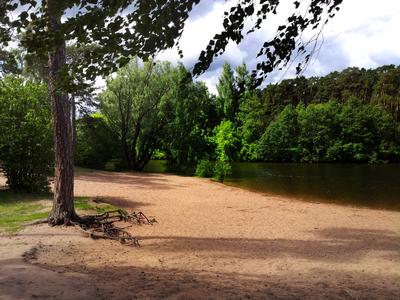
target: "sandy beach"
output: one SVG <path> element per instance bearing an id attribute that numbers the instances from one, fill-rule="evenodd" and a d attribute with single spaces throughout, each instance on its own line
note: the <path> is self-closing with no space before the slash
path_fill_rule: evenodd
<path id="1" fill-rule="evenodd" d="M 141 211 L 159 222 L 152 226 L 135 226 L 129 230 L 140 239 L 141 247 L 133 248 L 112 241 L 94 240 L 83 236 L 77 229 L 70 227 L 51 228 L 46 225 L 28 227 L 14 236 L 0 236 L 0 299 L 173 299 L 400 299 L 400 212 L 303 202 L 281 197 L 271 197 L 198 178 L 161 174 L 113 173 L 99 171 L 77 170 L 74 190 L 77 196 L 96 197 L 130 211 Z"/>

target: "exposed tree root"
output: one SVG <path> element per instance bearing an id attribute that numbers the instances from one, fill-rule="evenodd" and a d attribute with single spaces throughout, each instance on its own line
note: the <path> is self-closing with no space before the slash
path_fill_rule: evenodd
<path id="1" fill-rule="evenodd" d="M 129 213 L 121 209 L 110 211 L 97 215 L 81 216 L 76 216 L 75 221 L 69 221 L 69 225 L 73 225 L 79 228 L 85 235 L 94 239 L 109 239 L 119 241 L 120 243 L 132 246 L 140 246 L 138 239 L 130 234 L 126 229 L 131 227 L 134 225 L 152 225 L 157 222 L 154 218 L 148 218 L 141 212 L 136 213 L 136 212 Z M 24 224 L 24 226 L 38 225 L 48 223 L 48 219 L 42 219 Z M 123 222 L 129 224 L 124 227 L 119 227 L 114 224 Z"/>
<path id="2" fill-rule="evenodd" d="M 121 209 L 109 211 L 102 214 L 79 217 L 70 224 L 77 226 L 88 236 L 94 239 L 107 239 L 116 240 L 123 244 L 134 246 L 140 246 L 138 239 L 130 234 L 126 229 L 135 225 L 152 225 L 157 221 L 153 218 L 147 218 L 142 212 L 136 213 L 129 213 Z M 125 227 L 119 227 L 114 224 L 118 222 L 122 222 L 129 223 L 129 225 Z"/>
<path id="3" fill-rule="evenodd" d="M 46 219 L 41 219 L 30 222 L 23 224 L 22 225 L 22 226 L 26 226 L 25 227 L 34 225 L 47 224 L 48 222 L 48 218 L 44 218 Z"/>

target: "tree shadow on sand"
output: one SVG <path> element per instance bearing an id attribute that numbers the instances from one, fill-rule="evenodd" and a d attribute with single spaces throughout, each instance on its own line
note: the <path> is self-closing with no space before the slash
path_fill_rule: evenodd
<path id="1" fill-rule="evenodd" d="M 135 201 L 131 200 L 127 198 L 121 197 L 106 196 L 102 197 L 97 196 L 92 198 L 93 203 L 94 202 L 110 204 L 119 208 L 126 209 L 129 211 L 133 211 L 142 209 L 143 207 L 151 205 L 151 204 L 143 202 Z"/>
<path id="2" fill-rule="evenodd" d="M 223 258 L 227 257 L 244 258 L 251 256 L 255 259 L 266 259 L 277 258 L 287 256 L 303 259 L 315 260 L 331 262 L 353 262 L 361 260 L 365 255 L 372 251 L 380 251 L 383 258 L 396 260 L 400 264 L 400 236 L 394 232 L 385 230 L 375 230 L 344 228 L 327 228 L 329 229 L 315 230 L 312 233 L 319 238 L 315 240 L 277 239 L 216 238 L 201 238 L 170 236 L 153 236 L 139 237 L 139 240 L 161 240 L 161 244 L 149 243 L 146 247 L 151 251 L 162 251 L 195 253 L 207 252 L 211 252 L 214 257 Z"/>
<path id="3" fill-rule="evenodd" d="M 189 270 L 166 265 L 161 267 L 144 267 L 125 264 L 118 260 L 104 261 L 96 265 L 89 258 L 88 265 L 84 256 L 78 261 L 70 260 L 64 264 L 58 260 L 56 265 L 50 262 L 42 263 L 33 256 L 27 259 L 28 263 L 13 259 L 2 260 L 0 271 L 0 299 L 28 299 L 32 298 L 81 299 L 158 299 L 162 298 L 185 299 L 400 299 L 400 279 L 396 272 L 374 273 L 355 271 L 326 269 L 324 264 L 310 268 L 300 272 L 295 268 L 276 273 L 266 272 L 262 275 L 250 271 L 246 273 L 236 273 L 203 269 Z M 312 231 L 318 239 L 314 240 L 214 238 L 162 237 L 142 237 L 143 245 L 143 252 L 136 255 L 153 255 L 157 260 L 157 252 L 171 251 L 187 255 L 198 254 L 201 261 L 202 250 L 209 258 L 239 258 L 241 264 L 245 264 L 247 258 L 267 260 L 278 259 L 286 257 L 326 262 L 330 265 L 353 262 L 361 259 L 370 252 L 392 261 L 393 268 L 400 265 L 400 237 L 396 232 L 381 230 L 371 230 L 348 228 L 329 228 Z M 157 247 L 152 243 L 152 239 L 158 240 Z M 115 251 L 125 249 L 116 247 Z M 139 248 L 131 251 L 141 251 Z"/>
<path id="4" fill-rule="evenodd" d="M 134 188 L 140 188 L 162 190 L 166 190 L 181 187 L 181 185 L 175 184 L 168 180 L 168 178 L 162 174 L 141 173 L 137 172 L 125 172 L 121 173 L 113 172 L 86 170 L 77 170 L 75 174 L 75 180 L 79 180 L 89 182 L 94 182 L 108 184 L 121 184 L 128 185 Z"/>
<path id="5" fill-rule="evenodd" d="M 264 276 L 245 276 L 232 273 L 216 273 L 170 269 L 146 268 L 127 266 L 118 266 L 96 267 L 77 265 L 70 265 L 66 267 L 51 265 L 35 265 L 27 264 L 23 267 L 19 266 L 15 260 L 4 261 L 0 273 L 0 299 L 32 299 L 36 298 L 75 299 L 221 299 L 399 299 L 400 295 L 398 278 L 387 276 L 380 276 L 356 272 L 334 272 L 322 269 L 314 270 L 308 273 Z"/>

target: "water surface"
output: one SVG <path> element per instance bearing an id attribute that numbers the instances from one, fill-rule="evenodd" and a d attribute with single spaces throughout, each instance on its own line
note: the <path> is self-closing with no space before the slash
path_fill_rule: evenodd
<path id="1" fill-rule="evenodd" d="M 270 195 L 276 195 L 287 196 L 303 200 L 317 202 L 327 202 L 351 205 L 400 210 L 400 165 L 375 165 L 353 164 L 305 164 L 283 163 L 233 163 L 232 168 L 232 175 L 226 180 L 226 184 L 252 190 Z"/>
<path id="2" fill-rule="evenodd" d="M 357 206 L 396 210 L 400 210 L 400 164 L 380 165 L 352 164 L 306 164 L 284 163 L 232 163 L 232 173 L 224 183 L 228 185 L 247 189 L 269 195 L 275 195 L 289 197 L 312 202 L 325 202 Z M 145 170 L 152 172 L 165 172 L 162 161 L 152 161 Z"/>

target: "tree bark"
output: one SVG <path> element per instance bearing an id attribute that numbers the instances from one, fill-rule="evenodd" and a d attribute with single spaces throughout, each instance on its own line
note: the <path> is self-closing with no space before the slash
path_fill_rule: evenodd
<path id="1" fill-rule="evenodd" d="M 76 135 L 77 135 L 76 114 L 76 101 L 74 96 L 72 96 L 71 99 L 72 108 L 71 114 L 72 112 L 72 138 L 73 146 L 72 144 L 73 150 L 73 157 L 75 157 L 76 147 L 77 140 Z"/>
<path id="2" fill-rule="evenodd" d="M 55 167 L 54 190 L 54 197 L 52 210 L 49 216 L 48 223 L 53 226 L 56 225 L 68 224 L 76 218 L 73 200 L 73 182 L 74 178 L 73 159 L 73 146 L 71 116 L 71 104 L 68 100 L 68 96 L 63 87 L 63 72 L 65 69 L 66 60 L 65 51 L 66 47 L 64 38 L 58 34 L 54 39 L 53 47 L 49 52 L 49 81 L 51 100 L 54 134 Z M 48 31 L 55 33 L 59 30 L 61 22 L 61 15 L 60 6 L 57 0 L 47 0 L 48 24 Z"/>

